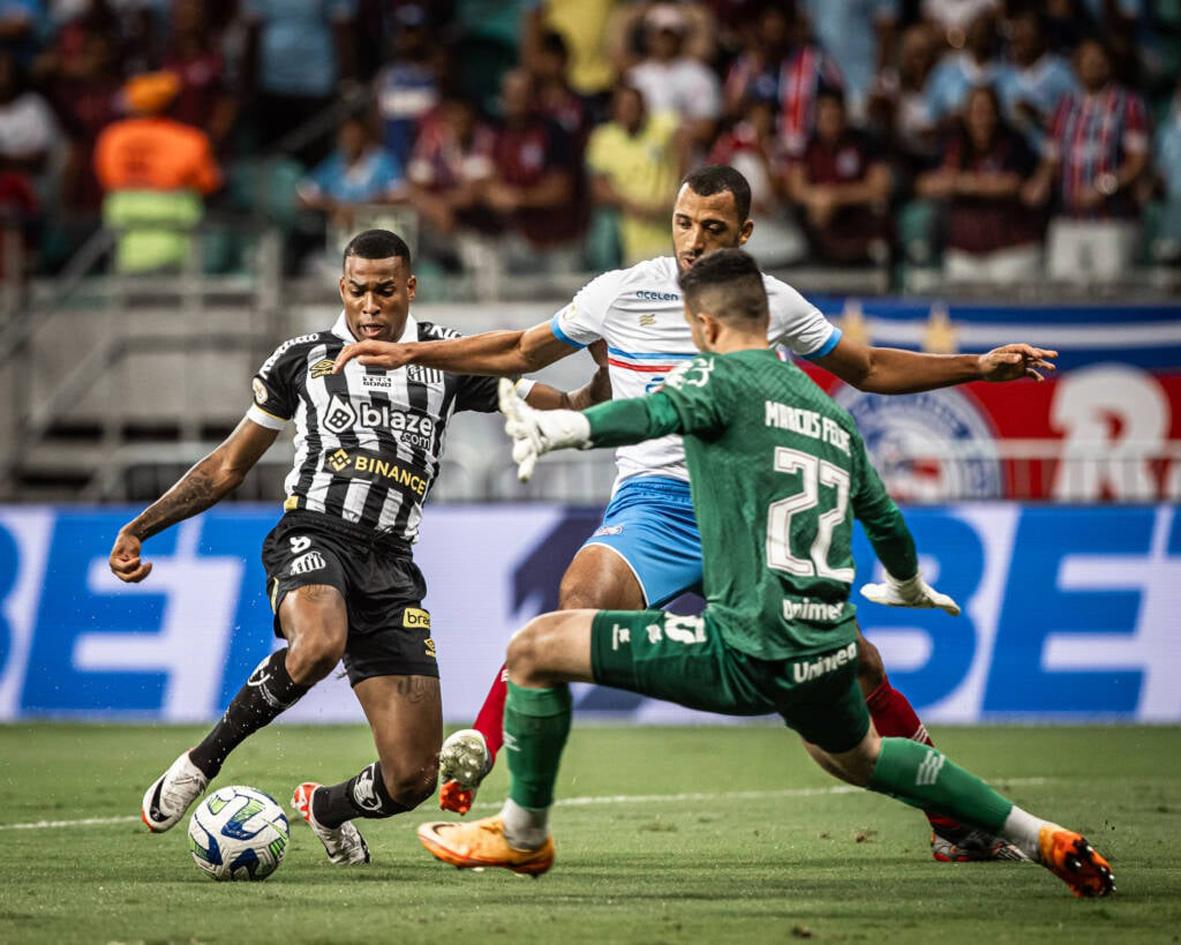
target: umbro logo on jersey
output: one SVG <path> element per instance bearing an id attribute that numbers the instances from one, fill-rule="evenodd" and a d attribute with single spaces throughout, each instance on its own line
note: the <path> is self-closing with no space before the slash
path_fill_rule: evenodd
<path id="1" fill-rule="evenodd" d="M 322 378 L 331 374 L 335 363 L 334 359 L 324 358 L 312 365 L 310 369 L 310 376 L 314 379 Z"/>

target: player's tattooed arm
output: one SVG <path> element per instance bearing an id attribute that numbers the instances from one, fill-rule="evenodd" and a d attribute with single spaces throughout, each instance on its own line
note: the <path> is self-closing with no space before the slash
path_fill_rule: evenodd
<path id="1" fill-rule="evenodd" d="M 585 385 L 571 392 L 565 392 L 539 382 L 534 384 L 524 398 L 527 404 L 535 409 L 544 410 L 562 409 L 573 410 L 580 410 L 612 399 L 612 390 L 608 367 L 606 343 L 600 339 L 588 346 L 587 350 L 591 355 L 596 365 L 596 371 Z"/>
<path id="2" fill-rule="evenodd" d="M 1002 346 L 984 354 L 944 355 L 921 353 L 899 349 L 870 347 L 843 337 L 832 352 L 816 360 L 818 364 L 860 390 L 874 393 L 893 394 L 911 393 L 945 387 L 978 380 L 1006 381 L 1029 377 L 1038 381 L 1043 380 L 1042 371 L 1053 371 L 1057 352 L 1022 343 Z"/>
<path id="3" fill-rule="evenodd" d="M 141 560 L 142 542 L 174 524 L 209 508 L 240 484 L 242 480 L 278 435 L 278 431 L 267 429 L 244 418 L 232 434 L 212 452 L 199 461 L 158 500 L 120 530 L 109 557 L 109 565 L 113 573 L 126 583 L 137 583 L 147 577 L 153 564 Z"/>

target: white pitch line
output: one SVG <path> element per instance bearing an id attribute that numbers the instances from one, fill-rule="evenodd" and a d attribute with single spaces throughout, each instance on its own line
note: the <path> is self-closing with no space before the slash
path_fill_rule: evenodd
<path id="1" fill-rule="evenodd" d="M 579 807 L 620 804 L 665 804 L 700 801 L 753 800 L 768 800 L 790 798 L 803 798 L 861 793 L 863 789 L 847 785 L 838 785 L 824 788 L 793 788 L 773 790 L 758 790 L 723 792 L 691 792 L 671 794 L 578 796 L 556 799 L 556 807 Z M 75 819 L 71 820 L 44 820 L 26 823 L 0 824 L 0 831 L 52 829 L 123 824 L 141 821 L 138 816 L 120 816 Z M 997 778 L 992 780 L 1009 785 L 1027 786 L 1044 784 L 1051 779 L 1036 777 L 1026 778 Z M 474 809 L 496 809 L 502 805 L 498 800 L 474 803 Z"/>
<path id="2" fill-rule="evenodd" d="M 43 820 L 34 822 L 7 824 L 0 825 L 0 830 L 26 830 L 66 828 L 88 826 L 99 826 L 135 822 L 141 821 L 138 816 L 119 816 L 117 817 L 101 817 L 66 820 Z"/>

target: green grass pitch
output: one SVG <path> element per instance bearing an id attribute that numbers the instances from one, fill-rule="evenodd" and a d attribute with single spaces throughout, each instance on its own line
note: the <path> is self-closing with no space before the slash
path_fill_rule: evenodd
<path id="1" fill-rule="evenodd" d="M 32 725 L 0 726 L 0 943 L 280 943 L 625 943 L 816 942 L 972 943 L 1181 941 L 1181 731 L 1176 728 L 947 728 L 934 731 L 939 745 L 1033 811 L 1082 829 L 1113 861 L 1119 892 L 1107 901 L 1078 901 L 1046 871 L 1029 864 L 937 864 L 930 858 L 921 814 L 885 798 L 840 789 L 809 762 L 792 736 L 774 725 L 676 729 L 580 726 L 576 725 L 563 765 L 554 820 L 559 859 L 553 872 L 536 880 L 497 871 L 461 873 L 436 862 L 419 847 L 413 828 L 438 813 L 433 803 L 388 822 L 361 822 L 375 860 L 367 867 L 332 867 L 302 821 L 292 820 L 292 845 L 281 869 L 264 884 L 216 884 L 201 876 L 190 860 L 183 823 L 168 834 L 152 837 L 135 817 L 143 788 L 199 733 L 193 728 Z M 243 783 L 263 788 L 285 803 L 300 779 L 342 780 L 372 758 L 367 729 L 277 726 L 255 736 L 234 755 L 217 784 Z M 504 792 L 504 772 L 499 769 L 482 790 L 479 814 L 495 809 Z"/>

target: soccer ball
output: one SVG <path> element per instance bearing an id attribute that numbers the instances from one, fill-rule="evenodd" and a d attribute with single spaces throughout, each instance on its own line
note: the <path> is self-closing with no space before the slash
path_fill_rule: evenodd
<path id="1" fill-rule="evenodd" d="M 279 804 L 265 792 L 246 786 L 222 787 L 207 797 L 191 816 L 188 830 L 190 850 L 194 861 L 205 874 L 219 881 L 260 881 L 272 874 L 283 861 L 289 841 L 289 827 L 287 818 Z"/>

